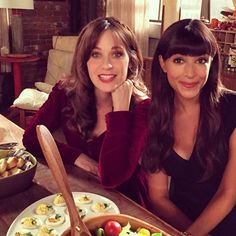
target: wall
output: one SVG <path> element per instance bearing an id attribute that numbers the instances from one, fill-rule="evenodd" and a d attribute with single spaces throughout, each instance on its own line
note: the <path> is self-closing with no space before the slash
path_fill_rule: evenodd
<path id="1" fill-rule="evenodd" d="M 163 0 L 164 11 L 163 16 L 163 30 L 164 30 L 173 23 L 178 20 L 179 20 L 180 16 L 180 0 L 172 1 L 174 0 Z"/>
<path id="2" fill-rule="evenodd" d="M 34 10 L 22 10 L 23 36 L 24 52 L 36 54 L 40 56 L 41 58 L 40 62 L 32 63 L 30 65 L 22 65 L 23 69 L 22 71 L 24 76 L 23 87 L 32 87 L 35 81 L 43 81 L 46 71 L 48 51 L 52 46 L 52 35 L 77 35 L 80 28 L 77 31 L 73 26 L 74 20 L 76 20 L 82 28 L 87 23 L 86 20 L 88 21 L 99 16 L 105 16 L 105 0 L 64 0 L 56 1 L 34 0 Z M 90 15 L 96 13 L 95 16 Z M 89 13 L 90 18 L 87 17 Z"/>
<path id="3" fill-rule="evenodd" d="M 48 52 L 49 49 L 52 48 L 52 36 L 59 34 L 65 35 L 69 34 L 70 28 L 70 18 L 69 20 L 70 5 L 69 0 L 59 1 L 41 1 L 34 1 L 34 10 L 22 10 L 23 36 L 24 53 L 32 53 L 40 56 L 41 60 L 38 62 L 27 64 L 22 64 L 23 83 L 23 87 L 29 87 L 33 86 L 34 82 L 43 80 L 46 72 L 46 68 Z"/>

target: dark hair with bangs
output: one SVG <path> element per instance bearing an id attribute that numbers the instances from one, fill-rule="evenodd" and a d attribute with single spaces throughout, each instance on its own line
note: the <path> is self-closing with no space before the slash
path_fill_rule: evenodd
<path id="1" fill-rule="evenodd" d="M 75 51 L 72 65 L 71 74 L 63 84 L 67 91 L 67 95 L 71 104 L 66 110 L 72 117 L 71 121 L 72 125 L 71 127 L 77 127 L 85 139 L 90 138 L 97 121 L 96 98 L 94 92 L 94 86 L 90 79 L 87 67 L 87 63 L 90 58 L 92 50 L 96 47 L 97 42 L 101 34 L 106 30 L 111 30 L 123 43 L 129 57 L 128 75 L 128 79 L 132 80 L 137 90 L 134 91 L 133 97 L 137 98 L 142 94 L 146 94 L 148 93 L 147 89 L 142 80 L 141 76 L 143 68 L 143 57 L 135 36 L 128 26 L 124 25 L 117 19 L 113 17 L 100 17 L 87 24 L 82 30 L 79 35 Z M 135 98 L 130 101 L 134 102 Z M 141 94 L 137 92 L 141 90 Z"/>
<path id="2" fill-rule="evenodd" d="M 165 60 L 173 55 L 178 53 L 180 54 L 192 56 L 197 56 L 206 54 L 214 57 L 218 51 L 218 47 L 217 43 L 213 34 L 209 34 L 210 30 L 203 24 L 199 24 L 197 20 L 186 19 L 175 23 L 164 32 L 162 36 L 163 41 L 162 39 L 159 43 L 159 50 L 157 49 L 159 55 L 162 55 L 163 59 Z M 175 30 L 172 29 L 176 26 Z"/>
<path id="3" fill-rule="evenodd" d="M 220 95 L 220 59 L 218 46 L 215 38 L 211 31 L 199 20 L 185 19 L 174 23 L 164 32 L 158 44 L 154 55 L 152 67 L 152 76 L 151 87 L 152 101 L 150 109 L 149 126 L 146 149 L 144 151 L 142 159 L 142 163 L 145 169 L 150 172 L 154 172 L 159 170 L 163 167 L 163 163 L 171 152 L 174 144 L 173 124 L 174 110 L 174 90 L 169 84 L 166 73 L 163 72 L 159 62 L 159 58 L 161 55 L 164 61 L 175 54 L 179 54 L 192 56 L 209 55 L 213 58 L 207 82 L 202 89 L 200 96 L 200 118 L 195 147 L 197 158 L 204 171 L 203 177 L 208 177 L 213 173 L 215 164 L 221 162 L 217 158 L 212 140 L 218 132 L 220 124 L 220 120 L 217 108 Z"/>

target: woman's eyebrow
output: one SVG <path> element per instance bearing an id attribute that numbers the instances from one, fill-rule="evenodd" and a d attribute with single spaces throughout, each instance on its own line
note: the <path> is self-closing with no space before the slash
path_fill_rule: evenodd
<path id="1" fill-rule="evenodd" d="M 96 50 L 100 50 L 102 49 L 96 46 L 91 50 L 98 49 Z"/>
<path id="2" fill-rule="evenodd" d="M 115 46 L 111 48 L 114 49 L 120 49 L 124 50 L 124 47 L 122 46 Z"/>

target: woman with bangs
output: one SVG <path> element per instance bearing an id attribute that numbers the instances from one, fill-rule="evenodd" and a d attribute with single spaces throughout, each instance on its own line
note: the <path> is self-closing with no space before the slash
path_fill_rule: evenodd
<path id="1" fill-rule="evenodd" d="M 117 129 L 122 125 L 122 120 L 128 119 L 132 123 L 132 117 L 129 118 L 123 115 L 124 111 L 134 112 L 137 104 L 147 99 L 147 89 L 142 80 L 143 60 L 140 48 L 138 44 L 135 36 L 128 26 L 122 24 L 119 20 L 112 17 L 103 17 L 94 20 L 85 26 L 79 35 L 74 55 L 71 71 L 71 75 L 67 76 L 55 85 L 48 99 L 36 114 L 27 128 L 23 137 L 23 141 L 25 148 L 37 157 L 43 157 L 36 133 L 36 126 L 40 124 L 44 125 L 53 133 L 60 128 L 67 142 L 60 142 L 60 140 L 56 140 L 57 145 L 64 162 L 78 166 L 98 176 L 98 162 L 103 142 L 108 133 L 113 133 L 112 129 L 107 126 L 106 122 Z"/>
<path id="2" fill-rule="evenodd" d="M 220 81 L 220 60 L 217 42 L 210 30 L 199 20 L 184 19 L 173 24 L 164 32 L 157 46 L 153 60 L 152 69 L 152 86 L 151 90 L 152 98 L 146 144 L 146 148 L 142 154 L 142 165 L 147 174 L 147 189 L 152 210 L 163 219 L 188 235 L 201 236 L 209 234 L 215 236 L 229 236 L 236 235 L 236 212 L 235 208 L 236 198 L 236 173 L 235 169 L 236 165 L 236 92 L 224 89 Z"/>
<path id="3" fill-rule="evenodd" d="M 220 76 L 220 58 L 218 46 L 216 40 L 211 32 L 200 20 L 185 19 L 174 23 L 163 33 L 158 44 L 153 58 L 151 88 L 151 104 L 145 103 L 139 103 L 131 128 L 127 125 L 122 131 L 113 134 L 113 138 L 118 136 L 123 142 L 118 146 L 101 153 L 99 164 L 102 183 L 107 187 L 111 188 L 120 187 L 136 178 L 139 182 L 143 200 L 142 204 L 154 213 L 181 231 L 184 235 L 201 236 L 209 234 L 215 236 L 229 236 L 236 235 L 236 213 L 235 209 L 236 191 L 236 92 L 227 90 L 221 85 Z M 122 148 L 123 154 L 119 156 L 113 155 L 117 152 L 121 153 Z M 111 169 L 112 162 L 116 164 Z"/>

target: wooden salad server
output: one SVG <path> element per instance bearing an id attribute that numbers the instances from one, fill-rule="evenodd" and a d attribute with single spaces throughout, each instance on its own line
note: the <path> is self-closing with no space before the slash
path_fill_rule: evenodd
<path id="1" fill-rule="evenodd" d="M 70 232 L 70 236 L 91 236 L 91 234 L 86 226 L 80 217 L 77 210 L 69 184 L 67 174 L 58 149 L 53 137 L 48 129 L 43 125 L 38 125 L 36 128 L 37 135 L 40 145 L 49 167 L 58 186 L 60 191 L 64 198 L 68 209 L 70 220 L 71 227 Z"/>

